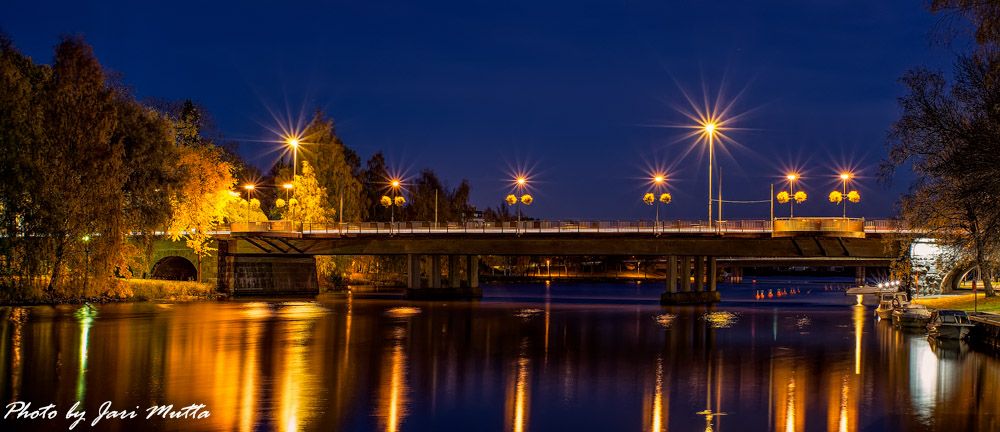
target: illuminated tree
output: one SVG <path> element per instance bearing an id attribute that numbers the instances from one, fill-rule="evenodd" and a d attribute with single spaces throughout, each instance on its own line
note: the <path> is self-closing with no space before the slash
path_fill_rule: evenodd
<path id="1" fill-rule="evenodd" d="M 302 133 L 303 137 L 302 150 L 299 154 L 299 173 L 305 173 L 305 163 L 312 165 L 317 186 L 325 195 L 323 199 L 311 194 L 310 203 L 300 198 L 302 208 L 311 208 L 310 217 L 329 222 L 335 213 L 329 212 L 323 210 L 338 208 L 343 201 L 343 221 L 360 221 L 363 211 L 362 192 L 360 160 L 355 152 L 346 146 L 336 134 L 334 122 L 321 111 L 317 111 L 312 120 Z"/>
<path id="2" fill-rule="evenodd" d="M 652 193 L 646 193 L 643 197 L 643 202 L 648 205 L 652 205 L 655 201 L 655 195 Z"/>
<path id="3" fill-rule="evenodd" d="M 301 161 L 300 175 L 296 175 L 292 182 L 292 196 L 289 200 L 289 205 L 278 209 L 281 219 L 307 223 L 331 223 L 335 214 L 328 201 L 329 197 L 325 188 L 320 185 L 315 169 L 308 161 Z"/>
<path id="4" fill-rule="evenodd" d="M 210 231 L 213 231 L 221 224 L 226 222 L 227 208 L 234 198 L 232 189 L 236 182 L 232 174 L 232 167 L 221 159 L 221 153 L 215 146 L 180 146 L 177 164 L 182 177 L 176 193 L 171 195 L 170 202 L 172 211 L 167 233 L 174 242 L 183 239 L 188 247 L 194 251 L 199 260 L 199 281 L 201 272 L 200 265 L 201 258 L 212 252 Z"/>
<path id="5" fill-rule="evenodd" d="M 834 191 L 829 194 L 829 200 L 831 203 L 838 204 L 838 205 L 842 202 L 844 198 L 842 193 L 839 191 Z"/>

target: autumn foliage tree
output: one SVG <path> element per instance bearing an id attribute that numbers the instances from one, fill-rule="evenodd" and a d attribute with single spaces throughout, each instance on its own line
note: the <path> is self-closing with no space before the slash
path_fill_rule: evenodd
<path id="1" fill-rule="evenodd" d="M 198 266 L 199 280 L 201 272 L 201 259 L 213 251 L 211 233 L 226 221 L 228 213 L 234 205 L 238 207 L 240 199 L 234 196 L 232 190 L 236 182 L 232 173 L 232 166 L 223 160 L 220 149 L 210 145 L 180 145 L 178 149 L 177 163 L 181 178 L 175 193 L 171 194 L 170 202 L 172 213 L 167 233 L 175 241 L 183 239 L 187 246 L 191 248 L 199 259 Z"/>
<path id="2" fill-rule="evenodd" d="M 137 103 L 124 87 L 110 80 L 88 45 L 78 38 L 65 38 L 57 45 L 52 65 L 37 65 L 17 51 L 7 39 L 0 41 L 0 148 L 3 157 L 4 181 L 0 191 L 0 218 L 3 228 L 3 271 L 0 277 L 9 297 L 36 296 L 42 294 L 49 298 L 78 297 L 105 293 L 115 289 L 115 276 L 128 276 L 136 255 L 135 240 L 162 227 L 170 212 L 163 190 L 169 189 L 174 179 L 169 162 L 175 158 L 169 122 L 162 115 Z"/>

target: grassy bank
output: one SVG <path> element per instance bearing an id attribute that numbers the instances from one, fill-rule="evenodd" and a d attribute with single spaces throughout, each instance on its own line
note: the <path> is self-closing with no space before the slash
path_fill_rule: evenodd
<path id="1" fill-rule="evenodd" d="M 122 302 L 159 300 L 174 301 L 187 301 L 207 299 L 214 299 L 216 294 L 211 284 L 194 282 L 146 279 L 114 279 L 109 288 L 97 293 L 93 292 L 89 295 L 83 295 L 79 292 L 67 293 L 60 291 L 51 296 L 42 294 L 40 290 L 17 293 L 0 289 L 0 305 L 39 305 Z"/>
<path id="2" fill-rule="evenodd" d="M 918 298 L 913 302 L 935 309 L 954 309 L 972 311 L 975 309 L 975 303 L 978 302 L 978 311 L 1000 313 L 1000 296 L 986 299 L 984 293 L 978 293 L 975 300 L 972 293 L 967 294 L 945 295 L 926 298 Z"/>
<path id="3" fill-rule="evenodd" d="M 197 282 L 162 280 L 148 279 L 127 279 L 126 284 L 132 295 L 122 299 L 128 301 L 171 300 L 193 300 L 210 298 L 214 296 L 214 291 L 210 284 Z"/>

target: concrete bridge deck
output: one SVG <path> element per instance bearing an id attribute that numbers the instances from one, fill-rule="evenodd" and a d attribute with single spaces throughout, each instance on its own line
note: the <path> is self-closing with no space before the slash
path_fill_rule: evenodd
<path id="1" fill-rule="evenodd" d="M 721 265 L 736 267 L 742 263 L 807 262 L 817 265 L 886 265 L 898 256 L 903 246 L 890 233 L 902 232 L 893 221 L 866 221 L 862 219 L 826 218 L 798 218 L 769 220 L 727 221 L 711 225 L 696 221 L 634 222 L 531 221 L 496 223 L 437 224 L 421 222 L 340 224 L 305 224 L 283 221 L 236 224 L 214 233 L 219 243 L 218 276 L 220 290 L 235 293 L 272 293 L 286 291 L 309 291 L 315 282 L 314 255 L 353 255 L 406 256 L 408 293 L 414 297 L 474 297 L 478 295 L 479 257 L 487 255 L 529 256 L 644 256 L 664 258 L 667 265 L 665 303 L 718 301 L 719 295 L 715 288 Z"/>
<path id="2" fill-rule="evenodd" d="M 896 220 L 870 220 L 851 218 L 778 218 L 774 220 L 746 220 L 714 221 L 711 225 L 706 221 L 663 220 L 658 222 L 650 221 L 563 221 L 453 222 L 444 223 L 422 222 L 308 223 L 289 221 L 237 222 L 214 232 L 218 235 L 265 235 L 277 237 L 337 237 L 398 235 L 403 236 L 486 234 L 512 236 L 546 234 L 635 234 L 662 235 L 685 234 L 726 235 L 753 234 L 775 236 L 787 234 L 811 234 L 844 237 L 863 237 L 874 234 L 904 233 L 905 229 Z"/>

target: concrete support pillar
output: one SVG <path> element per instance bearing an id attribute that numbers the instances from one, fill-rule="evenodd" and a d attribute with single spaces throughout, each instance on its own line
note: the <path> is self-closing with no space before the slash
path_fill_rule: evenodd
<path id="1" fill-rule="evenodd" d="M 420 255 L 414 254 L 407 254 L 407 289 L 420 289 L 420 265 L 421 259 Z"/>
<path id="2" fill-rule="evenodd" d="M 708 291 L 717 291 L 718 270 L 717 259 L 714 257 L 708 257 Z"/>
<path id="3" fill-rule="evenodd" d="M 679 260 L 679 266 L 674 265 L 678 257 L 668 257 L 667 282 L 667 290 L 661 296 L 661 305 L 707 304 L 720 301 L 721 297 L 716 288 L 715 278 L 719 269 L 715 258 L 709 258 L 707 263 L 708 271 L 708 286 L 706 290 L 706 257 L 702 256 L 693 257 L 689 256 L 681 256 Z M 671 272 L 680 278 L 680 290 L 676 289 L 676 277 L 671 276 Z"/>
<path id="4" fill-rule="evenodd" d="M 691 265 L 691 257 L 687 256 L 681 256 L 680 259 L 680 268 L 681 290 L 683 292 L 691 292 L 691 274 L 692 270 Z"/>
<path id="5" fill-rule="evenodd" d="M 431 262 L 430 288 L 441 288 L 441 280 L 440 255 L 435 254 L 430 256 Z"/>
<path id="6" fill-rule="evenodd" d="M 449 287 L 454 288 L 458 288 L 460 284 L 460 276 L 459 255 L 448 255 L 448 283 Z"/>
<path id="7" fill-rule="evenodd" d="M 667 259 L 666 282 L 666 288 L 667 292 L 672 293 L 678 292 L 677 269 L 678 261 L 676 256 L 668 256 Z"/>
<path id="8" fill-rule="evenodd" d="M 230 253 L 235 251 L 235 240 L 217 240 L 217 291 L 232 295 L 234 294 L 235 276 L 235 257 Z"/>
<path id="9" fill-rule="evenodd" d="M 699 292 L 704 291 L 705 271 L 705 257 L 701 256 L 695 256 L 695 263 L 694 267 L 695 271 L 694 284 L 692 288 L 693 292 Z"/>
<path id="10" fill-rule="evenodd" d="M 857 266 L 856 269 L 856 276 L 855 283 L 859 286 L 863 286 L 866 281 L 866 268 L 863 266 Z"/>
<path id="11" fill-rule="evenodd" d="M 479 287 L 478 273 L 479 265 L 479 255 L 467 255 L 467 269 L 468 287 L 474 289 L 478 289 Z"/>

